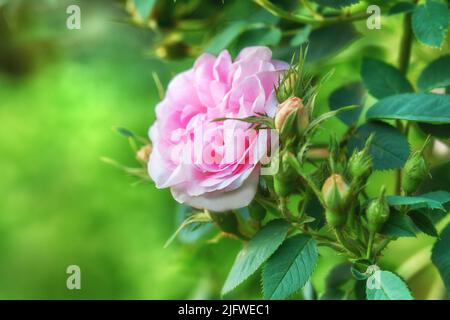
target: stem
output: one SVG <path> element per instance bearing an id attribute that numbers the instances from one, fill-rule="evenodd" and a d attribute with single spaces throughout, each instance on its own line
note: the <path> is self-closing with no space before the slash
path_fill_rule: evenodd
<path id="1" fill-rule="evenodd" d="M 399 57 L 399 70 L 401 74 L 406 75 L 408 70 L 410 60 L 412 45 L 412 30 L 411 25 L 412 13 L 406 13 L 404 17 L 403 24 L 403 33 L 400 46 Z M 401 185 L 402 173 L 401 169 L 396 170 L 395 189 L 395 193 L 400 196 L 401 190 Z M 397 120 L 396 123 L 397 128 L 402 132 L 402 124 L 400 120 Z"/>
<path id="2" fill-rule="evenodd" d="M 349 245 L 345 239 L 345 238 L 341 230 L 335 229 L 335 234 L 338 241 L 343 247 L 347 252 L 353 256 L 358 256 L 359 254 L 360 253 L 355 253 L 351 247 Z"/>
<path id="3" fill-rule="evenodd" d="M 374 239 L 375 237 L 375 233 L 373 232 L 371 232 L 369 236 L 369 238 L 367 248 L 366 259 L 370 260 L 373 248 Z"/>
<path id="4" fill-rule="evenodd" d="M 406 13 L 404 17 L 403 24 L 403 33 L 401 41 L 399 56 L 399 71 L 405 76 L 408 70 L 411 53 L 412 43 L 412 38 L 411 17 L 411 13 Z"/>
<path id="5" fill-rule="evenodd" d="M 292 215 L 287 207 L 287 198 L 285 197 L 280 197 L 279 200 L 279 208 L 281 212 L 283 218 L 284 218 L 289 221 L 292 221 L 293 219 Z"/>
<path id="6" fill-rule="evenodd" d="M 318 239 L 318 246 L 325 246 L 330 248 L 341 253 L 347 253 L 347 251 L 342 247 L 334 243 L 324 242 L 320 242 Z M 352 256 L 354 256 L 353 253 Z"/>
<path id="7" fill-rule="evenodd" d="M 268 0 L 252 0 L 256 3 L 275 16 L 279 17 L 283 19 L 295 22 L 304 24 L 321 25 L 327 25 L 342 22 L 349 22 L 366 19 L 370 14 L 366 13 L 365 11 L 357 12 L 353 14 L 348 14 L 340 16 L 324 17 L 317 14 L 313 17 L 301 15 L 293 14 L 279 7 Z"/>
<path id="8" fill-rule="evenodd" d="M 254 2 L 262 7 L 269 12 L 275 16 L 291 21 L 300 23 L 309 24 L 316 22 L 317 21 L 313 18 L 306 16 L 295 15 L 290 13 L 279 7 L 267 0 L 254 0 Z"/>
<path id="9" fill-rule="evenodd" d="M 322 20 L 324 17 L 320 14 L 314 10 L 314 9 L 308 1 L 309 0 L 300 0 L 301 2 L 305 7 L 313 16 L 314 17 L 318 20 Z"/>

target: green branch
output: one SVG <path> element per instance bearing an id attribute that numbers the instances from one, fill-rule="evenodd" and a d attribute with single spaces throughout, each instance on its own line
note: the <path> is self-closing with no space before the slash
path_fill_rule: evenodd
<path id="1" fill-rule="evenodd" d="M 312 17 L 303 15 L 295 14 L 289 12 L 274 4 L 268 0 L 252 0 L 257 4 L 262 7 L 273 15 L 286 20 L 304 24 L 318 25 L 320 26 L 333 24 L 341 22 L 349 22 L 361 20 L 365 19 L 371 15 L 363 11 L 358 12 L 351 14 L 347 14 L 339 16 L 324 17 L 316 12 Z"/>

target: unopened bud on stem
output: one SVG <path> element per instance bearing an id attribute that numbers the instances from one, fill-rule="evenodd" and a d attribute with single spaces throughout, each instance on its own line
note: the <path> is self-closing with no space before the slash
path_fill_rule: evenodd
<path id="1" fill-rule="evenodd" d="M 336 228 L 342 227 L 346 223 L 347 215 L 345 205 L 349 192 L 349 188 L 343 179 L 341 175 L 337 174 L 332 174 L 325 182 L 322 188 L 322 193 L 323 197 L 326 207 L 326 214 L 327 222 L 332 226 Z"/>
<path id="2" fill-rule="evenodd" d="M 349 160 L 348 165 L 348 170 L 352 178 L 363 184 L 365 183 L 372 172 L 372 159 L 369 153 L 369 148 L 373 138 L 372 134 L 367 141 L 365 146 L 363 150 L 359 151 L 355 150 Z"/>
<path id="3" fill-rule="evenodd" d="M 152 150 L 152 146 L 149 144 L 143 146 L 137 151 L 136 155 L 136 159 L 141 162 L 146 163 L 149 161 L 150 155 Z"/>
<path id="4" fill-rule="evenodd" d="M 411 194 L 418 188 L 420 184 L 426 177 L 429 173 L 429 169 L 426 161 L 423 156 L 423 151 L 429 141 L 429 136 L 423 145 L 422 149 L 412 154 L 412 155 L 407 161 L 404 167 L 404 173 L 402 179 L 402 187 L 403 191 L 407 194 Z"/>
<path id="5" fill-rule="evenodd" d="M 366 214 L 368 223 L 368 228 L 371 233 L 378 232 L 386 221 L 388 220 L 389 216 L 389 207 L 385 199 L 385 188 L 383 185 L 380 196 L 376 200 L 372 200 L 369 204 L 366 210 Z"/>
<path id="6" fill-rule="evenodd" d="M 309 123 L 309 117 L 308 113 L 303 104 L 301 99 L 297 97 L 290 97 L 278 106 L 278 109 L 275 118 L 275 128 L 283 135 L 287 133 L 291 132 L 297 128 L 301 134 Z"/>

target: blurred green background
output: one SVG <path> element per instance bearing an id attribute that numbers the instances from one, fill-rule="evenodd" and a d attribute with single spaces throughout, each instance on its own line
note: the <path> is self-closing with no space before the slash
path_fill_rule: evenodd
<path id="1" fill-rule="evenodd" d="M 183 244 L 175 242 L 165 250 L 162 246 L 176 228 L 176 204 L 167 190 L 157 190 L 150 184 L 135 184 L 136 179 L 100 161 L 103 155 L 135 167 L 136 162 L 126 139 L 119 136 L 112 129 L 117 126 L 129 128 L 143 137 L 154 119 L 153 109 L 159 98 L 151 73 L 157 72 L 165 86 L 172 75 L 192 65 L 192 57 L 174 63 L 160 60 L 149 54 L 150 33 L 127 22 L 128 17 L 120 2 L 108 1 L 0 1 L 0 257 L 0 299 L 156 299 L 219 298 L 220 289 L 240 247 L 239 243 L 226 238 L 214 243 Z M 326 61 L 313 67 L 326 71 L 336 65 L 336 73 L 317 103 L 326 109 L 326 96 L 341 83 L 359 79 L 359 62 L 347 59 L 353 50 L 387 57 L 388 61 L 395 63 L 395 54 L 390 47 L 396 46 L 401 19 L 393 17 L 382 32 L 366 33 L 360 40 L 330 62 Z M 432 237 L 420 236 L 418 240 L 399 240 L 387 253 L 382 263 L 394 268 L 413 253 L 433 243 Z M 440 295 L 442 288 L 436 270 L 431 267 L 426 269 L 427 275 L 412 283 L 413 294 L 418 298 Z M 325 274 L 341 258 L 324 249 L 314 280 L 318 288 L 323 288 Z M 82 30 L 67 30 L 66 25 L 66 8 L 69 3 L 81 5 Z M 81 267 L 81 290 L 67 290 L 66 285 L 66 268 L 73 263 Z M 255 277 L 234 294 L 233 298 L 259 298 L 259 278 Z M 415 56 L 425 58 L 412 65 L 411 73 L 413 77 L 435 56 L 424 49 Z M 329 124 L 339 132 L 345 128 L 337 121 Z M 392 173 L 378 173 L 374 179 L 383 180 Z M 381 46 L 374 48 L 367 44 L 378 42 Z"/>

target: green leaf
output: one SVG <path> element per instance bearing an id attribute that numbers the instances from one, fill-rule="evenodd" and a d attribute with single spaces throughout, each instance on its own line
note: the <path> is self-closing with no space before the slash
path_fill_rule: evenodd
<path id="1" fill-rule="evenodd" d="M 358 120 L 364 104 L 365 98 L 365 91 L 363 86 L 361 82 L 353 82 L 340 87 L 331 93 L 328 100 L 330 109 L 335 110 L 346 106 L 355 105 L 359 107 L 342 113 L 341 113 L 336 116 L 346 124 L 350 126 L 355 124 Z"/>
<path id="2" fill-rule="evenodd" d="M 260 114 L 262 115 L 254 116 L 250 116 L 243 118 L 232 118 L 226 117 L 213 119 L 212 121 L 215 122 L 221 122 L 229 120 L 243 121 L 244 122 L 255 124 L 257 125 L 274 129 L 275 127 L 274 123 L 274 119 L 267 116 Z"/>
<path id="3" fill-rule="evenodd" d="M 285 299 L 303 287 L 309 279 L 316 265 L 318 254 L 315 242 L 311 237 L 304 235 L 295 235 L 284 242 L 283 244 L 267 262 L 262 275 L 263 290 L 265 299 Z"/>
<path id="4" fill-rule="evenodd" d="M 417 210 L 415 210 L 408 213 L 409 216 L 412 220 L 418 229 L 426 234 L 434 237 L 438 237 L 438 233 L 436 229 L 436 228 L 430 218 L 424 212 Z"/>
<path id="5" fill-rule="evenodd" d="M 381 170 L 399 168 L 403 166 L 409 155 L 409 145 L 404 135 L 403 135 L 395 128 L 387 124 L 380 122 L 369 122 L 359 127 L 351 137 L 348 142 L 348 152 L 349 156 L 352 154 L 354 149 L 362 150 L 364 147 L 367 140 L 371 134 L 374 134 L 373 140 L 369 150 L 373 160 L 374 169 Z"/>
<path id="6" fill-rule="evenodd" d="M 361 76 L 364 83 L 370 94 L 378 99 L 397 94 L 409 92 L 414 92 L 413 88 L 406 78 L 401 74 L 399 70 L 394 67 L 379 60 L 364 58 L 361 69 Z"/>
<path id="7" fill-rule="evenodd" d="M 134 4 L 136 9 L 138 13 L 140 18 L 144 20 L 148 19 L 153 8 L 156 2 L 156 0 L 134 0 Z"/>
<path id="8" fill-rule="evenodd" d="M 438 202 L 442 205 L 443 205 L 450 202 L 450 192 L 446 191 L 432 191 L 434 192 L 429 192 L 421 195 L 421 196 Z"/>
<path id="9" fill-rule="evenodd" d="M 116 131 L 120 134 L 128 138 L 132 138 L 135 137 L 134 133 L 131 131 L 125 128 L 119 127 L 115 129 L 117 130 Z"/>
<path id="10" fill-rule="evenodd" d="M 450 224 L 448 224 L 441 233 L 440 238 L 436 242 L 432 250 L 432 254 L 431 259 L 434 265 L 437 267 L 447 289 L 447 294 L 450 299 L 450 249 L 449 251 L 450 245 Z"/>
<path id="11" fill-rule="evenodd" d="M 311 25 L 306 25 L 306 26 L 298 30 L 298 31 L 292 39 L 291 38 L 290 44 L 291 46 L 296 47 L 306 42 L 308 39 L 312 29 Z"/>
<path id="12" fill-rule="evenodd" d="M 255 46 L 259 45 L 264 46 L 273 46 L 278 44 L 281 39 L 282 35 L 281 30 L 275 27 L 267 27 L 263 28 L 252 29 L 246 31 L 241 35 L 239 36 L 238 45 L 239 48 L 243 48 L 249 46 Z"/>
<path id="13" fill-rule="evenodd" d="M 431 0 L 427 0 L 425 4 L 416 7 L 412 16 L 412 28 L 415 35 L 420 42 L 429 46 L 439 48 L 443 43 L 450 19 L 450 13 L 448 7 L 448 5 L 441 2 Z"/>
<path id="14" fill-rule="evenodd" d="M 407 286 L 400 277 L 393 273 L 388 271 L 378 271 L 371 277 L 379 277 L 379 288 L 371 288 L 367 287 L 366 290 L 367 300 L 414 300 Z"/>
<path id="15" fill-rule="evenodd" d="M 352 5 L 357 3 L 361 0 L 312 0 L 315 2 L 319 4 L 319 5 L 332 7 L 335 8 L 339 8 Z"/>
<path id="16" fill-rule="evenodd" d="M 204 51 L 214 54 L 218 54 L 222 50 L 229 46 L 235 39 L 237 39 L 240 34 L 245 31 L 246 27 L 246 21 L 237 21 L 229 24 L 223 31 L 219 33 L 212 39 L 210 41 L 206 47 Z"/>
<path id="17" fill-rule="evenodd" d="M 278 248 L 283 242 L 286 236 L 289 226 L 284 220 L 274 220 L 265 225 L 242 249 L 237 256 L 232 268 L 226 280 L 222 291 L 222 295 L 226 294 L 243 282 L 257 270 Z"/>
<path id="18" fill-rule="evenodd" d="M 317 298 L 317 293 L 313 286 L 311 281 L 309 280 L 308 280 L 305 285 L 302 291 L 304 300 L 316 300 Z"/>
<path id="19" fill-rule="evenodd" d="M 450 55 L 446 55 L 440 57 L 432 62 L 427 66 L 425 68 L 420 75 L 417 82 L 418 87 L 423 91 L 428 91 L 432 89 L 445 87 L 450 85 Z"/>
<path id="20" fill-rule="evenodd" d="M 414 206 L 415 209 L 420 208 L 439 209 L 445 211 L 441 201 L 435 200 L 433 195 L 430 196 L 426 194 L 422 195 L 414 196 L 394 196 L 396 195 L 387 196 L 386 199 L 387 203 L 392 206 L 400 206 L 405 205 L 410 206 Z"/>
<path id="21" fill-rule="evenodd" d="M 367 119 L 395 119 L 416 121 L 420 122 L 443 123 L 450 123 L 450 95 L 426 93 L 407 93 L 394 96 L 391 96 L 380 100 L 367 111 L 366 116 Z"/>
<path id="22" fill-rule="evenodd" d="M 308 55 L 308 61 L 311 62 L 335 54 L 349 45 L 358 38 L 359 34 L 351 23 L 342 23 L 316 29 L 311 32 L 309 36 Z"/>
<path id="23" fill-rule="evenodd" d="M 380 233 L 394 238 L 401 237 L 415 237 L 417 230 L 414 224 L 409 216 L 405 214 L 402 214 L 395 210 L 391 210 L 389 218 L 383 226 Z"/>

